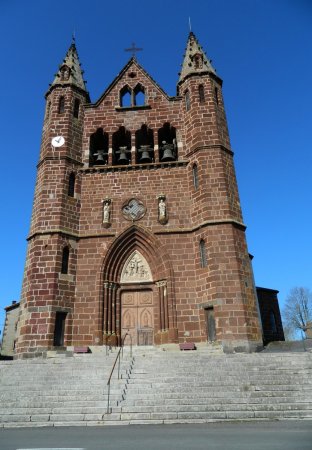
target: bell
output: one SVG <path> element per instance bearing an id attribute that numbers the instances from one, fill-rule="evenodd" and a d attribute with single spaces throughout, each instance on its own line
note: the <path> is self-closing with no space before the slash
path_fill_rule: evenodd
<path id="1" fill-rule="evenodd" d="M 150 153 L 151 149 L 149 145 L 142 145 L 139 150 L 139 151 L 141 154 L 140 159 L 140 163 L 148 163 L 152 162 L 152 157 L 151 159 Z"/>
<path id="2" fill-rule="evenodd" d="M 174 145 L 165 143 L 163 146 L 163 155 L 161 159 L 162 163 L 164 161 L 171 161 L 175 160 L 175 158 L 173 152 L 173 146 Z"/>
<path id="3" fill-rule="evenodd" d="M 93 154 L 95 155 L 94 156 L 98 157 L 97 158 L 95 162 L 97 164 L 104 164 L 106 163 L 106 159 L 104 158 L 105 152 L 104 154 L 104 150 L 98 150 L 98 152 Z"/>
<path id="4" fill-rule="evenodd" d="M 121 151 L 117 152 L 121 154 L 120 155 L 118 160 L 118 164 L 129 164 L 129 160 L 126 154 L 128 150 L 127 151 L 127 147 L 119 147 L 119 150 Z"/>

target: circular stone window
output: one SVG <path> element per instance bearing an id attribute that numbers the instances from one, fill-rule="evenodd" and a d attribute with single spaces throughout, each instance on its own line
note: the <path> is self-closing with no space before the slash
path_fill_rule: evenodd
<path id="1" fill-rule="evenodd" d="M 136 221 L 140 219 L 145 215 L 146 211 L 146 209 L 142 201 L 138 200 L 139 199 L 132 198 L 124 203 L 122 207 L 122 213 L 125 219 L 133 221 Z"/>

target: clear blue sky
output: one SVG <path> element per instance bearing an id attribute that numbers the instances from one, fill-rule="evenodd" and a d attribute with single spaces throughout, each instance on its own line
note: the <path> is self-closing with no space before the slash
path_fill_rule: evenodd
<path id="1" fill-rule="evenodd" d="M 1 56 L 0 89 L 1 173 L 0 270 L 1 278 L 0 301 L 0 328 L 4 319 L 3 308 L 19 297 L 25 260 L 26 239 L 29 228 L 45 101 L 44 95 L 71 42 L 71 34 L 75 29 L 78 50 L 92 100 L 96 100 L 130 58 L 123 50 L 134 42 L 145 50 L 138 55 L 138 60 L 169 95 L 176 95 L 176 84 L 188 33 L 188 17 L 191 16 L 192 28 L 224 82 L 224 95 L 244 218 L 247 228 L 248 249 L 254 256 L 254 271 L 257 286 L 275 288 L 280 291 L 279 299 L 282 304 L 290 288 L 297 285 L 311 287 L 311 266 L 312 244 L 311 236 L 312 98 L 312 0 L 128 0 L 124 1 L 84 0 L 0 0 L 0 52 Z"/>

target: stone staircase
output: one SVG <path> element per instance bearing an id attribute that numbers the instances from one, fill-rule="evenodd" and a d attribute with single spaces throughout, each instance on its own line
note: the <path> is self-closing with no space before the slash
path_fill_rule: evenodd
<path id="1" fill-rule="evenodd" d="M 122 379 L 117 380 L 117 371 L 113 376 L 110 401 L 111 409 L 107 414 L 107 380 L 116 355 L 116 351 L 107 356 L 102 352 L 66 358 L 59 357 L 45 360 L 7 361 L 0 362 L 0 426 L 31 426 L 90 425 L 184 423 L 217 421 L 312 418 L 312 354 L 308 352 L 302 353 L 266 353 L 225 355 L 217 348 L 200 347 L 198 351 L 173 351 L 152 347 L 138 347 L 133 349 L 134 358 L 129 356 L 129 349 L 125 349 L 121 367 Z"/>
<path id="2" fill-rule="evenodd" d="M 69 357 L 65 354 L 54 354 L 52 358 L 9 361 L 0 361 L 0 427 L 32 426 L 87 425 L 98 425 L 103 423 L 103 417 L 107 411 L 108 393 L 107 383 L 118 349 L 111 352 L 107 355 L 104 349 L 91 354 L 82 354 Z M 120 373 L 123 378 L 117 380 L 118 362 L 114 371 L 111 383 L 110 400 L 112 405 L 116 405 L 122 396 L 126 380 L 126 373 L 131 368 L 132 360 L 129 355 L 129 351 L 125 350 L 120 366 Z"/>

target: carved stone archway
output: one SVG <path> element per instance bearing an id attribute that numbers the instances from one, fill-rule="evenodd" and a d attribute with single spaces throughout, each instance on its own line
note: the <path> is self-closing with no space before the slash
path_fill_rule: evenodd
<path id="1" fill-rule="evenodd" d="M 121 336 L 121 305 L 123 292 L 146 290 L 152 291 L 155 305 L 154 319 L 155 323 L 154 343 L 158 344 L 177 341 L 176 308 L 175 301 L 173 272 L 171 262 L 164 245 L 152 234 L 144 228 L 134 224 L 115 239 L 109 248 L 103 263 L 102 277 L 103 296 L 99 306 L 99 321 L 98 328 L 102 335 L 102 343 L 120 344 Z"/>

